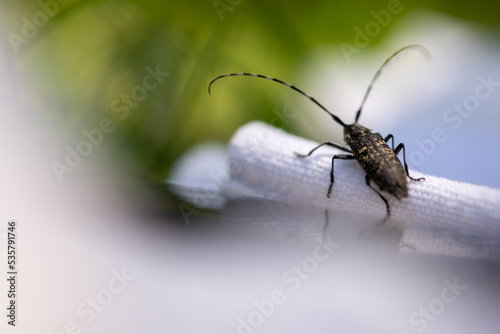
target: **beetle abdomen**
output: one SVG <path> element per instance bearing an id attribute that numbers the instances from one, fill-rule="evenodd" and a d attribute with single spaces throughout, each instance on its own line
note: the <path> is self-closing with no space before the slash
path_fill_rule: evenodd
<path id="1" fill-rule="evenodd" d="M 381 190 L 385 190 L 399 199 L 408 196 L 408 183 L 406 177 L 406 173 L 400 161 L 394 152 L 387 144 L 379 133 L 373 133 L 353 138 L 349 144 L 354 155 L 357 160 L 370 178 L 378 185 Z"/>

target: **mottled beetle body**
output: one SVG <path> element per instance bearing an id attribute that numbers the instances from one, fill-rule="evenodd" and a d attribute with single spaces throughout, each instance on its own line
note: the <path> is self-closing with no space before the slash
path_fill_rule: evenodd
<path id="1" fill-rule="evenodd" d="M 393 150 L 388 145 L 380 133 L 372 133 L 371 130 L 356 123 L 345 126 L 344 133 L 344 139 L 351 148 L 353 155 L 374 183 L 378 185 L 380 189 L 388 192 L 399 199 L 408 196 L 408 188 L 407 175 L 403 166 Z"/>
<path id="2" fill-rule="evenodd" d="M 382 137 L 380 133 L 374 133 L 368 128 L 357 123 L 363 107 L 375 82 L 389 61 L 401 52 L 411 48 L 420 50 L 427 55 L 427 50 L 419 45 L 409 45 L 398 50 L 385 61 L 378 70 L 370 83 L 355 117 L 354 124 L 345 124 L 340 118 L 329 111 L 314 98 L 296 87 L 278 79 L 258 74 L 246 73 L 232 73 L 219 76 L 212 80 L 209 85 L 209 93 L 212 84 L 218 79 L 231 76 L 252 76 L 274 81 L 286 86 L 309 98 L 313 102 L 331 116 L 333 120 L 344 128 L 344 139 L 351 149 L 332 142 L 325 142 L 312 149 L 308 154 L 295 154 L 300 158 L 305 158 L 324 145 L 333 147 L 350 154 L 335 154 L 332 158 L 330 174 L 330 185 L 326 196 L 330 197 L 334 180 L 334 163 L 335 159 L 350 160 L 357 160 L 366 173 L 365 180 L 367 185 L 376 192 L 385 203 L 387 215 L 384 221 L 390 217 L 391 212 L 388 200 L 376 189 L 370 185 L 372 179 L 381 190 L 389 193 L 399 199 L 408 196 L 408 184 L 407 177 L 415 181 L 423 180 L 423 178 L 415 179 L 409 176 L 408 167 L 405 156 L 405 147 L 402 142 L 394 149 L 394 138 L 392 134 Z M 403 165 L 396 155 L 403 149 Z M 392 143 L 392 148 L 387 144 L 390 139 Z"/>

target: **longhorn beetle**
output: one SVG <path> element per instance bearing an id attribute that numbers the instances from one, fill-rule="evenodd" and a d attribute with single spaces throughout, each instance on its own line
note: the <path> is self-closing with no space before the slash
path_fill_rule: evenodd
<path id="1" fill-rule="evenodd" d="M 400 49 L 390 56 L 380 67 L 371 81 L 368 87 L 355 117 L 355 122 L 351 124 L 346 124 L 338 117 L 329 111 L 314 98 L 296 87 L 278 79 L 258 74 L 246 73 L 235 73 L 220 75 L 211 81 L 208 88 L 209 94 L 211 86 L 218 79 L 231 76 L 251 76 L 274 81 L 286 86 L 305 96 L 331 116 L 333 120 L 344 128 L 344 139 L 351 149 L 332 142 L 324 142 L 313 149 L 306 155 L 295 153 L 299 158 L 306 158 L 319 148 L 325 145 L 334 147 L 349 154 L 337 154 L 333 156 L 330 173 L 330 183 L 327 194 L 329 198 L 334 181 L 334 159 L 351 160 L 356 159 L 366 173 L 365 180 L 366 184 L 378 194 L 386 206 L 387 215 L 383 222 L 390 218 L 391 212 L 388 200 L 376 189 L 371 184 L 372 179 L 381 190 L 390 193 L 398 199 L 408 196 L 408 184 L 407 177 L 414 181 L 424 180 L 424 178 L 413 179 L 409 174 L 405 154 L 405 146 L 401 142 L 394 150 L 394 136 L 390 134 L 383 138 L 380 133 L 372 133 L 372 130 L 358 123 L 362 109 L 371 91 L 374 84 L 387 64 L 396 56 L 403 51 L 410 49 L 416 49 L 428 56 L 427 50 L 419 45 L 409 45 Z M 403 151 L 404 168 L 397 156 L 402 149 Z M 390 139 L 392 143 L 392 150 L 387 144 Z"/>

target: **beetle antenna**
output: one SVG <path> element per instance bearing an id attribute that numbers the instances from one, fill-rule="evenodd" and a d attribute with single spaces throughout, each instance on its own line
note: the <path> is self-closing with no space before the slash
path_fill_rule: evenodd
<path id="1" fill-rule="evenodd" d="M 400 53 L 408 49 L 416 49 L 422 52 L 426 58 L 430 58 L 430 54 L 426 48 L 420 45 L 415 44 L 409 45 L 402 48 L 397 51 L 388 58 L 380 67 L 371 81 L 368 87 L 364 97 L 360 106 L 356 114 L 355 120 L 356 124 L 361 114 L 362 109 L 371 91 L 374 84 L 381 74 L 387 64 L 396 56 Z"/>
<path id="2" fill-rule="evenodd" d="M 329 111 L 314 98 L 313 97 L 294 86 L 278 79 L 258 74 L 246 73 L 232 73 L 230 74 L 220 75 L 211 81 L 208 88 L 209 95 L 211 92 L 211 85 L 217 80 L 225 77 L 234 76 L 249 76 L 261 78 L 277 82 L 290 88 L 305 96 L 327 113 L 333 118 L 333 120 L 345 128 L 346 125 L 340 118 L 333 114 Z"/>

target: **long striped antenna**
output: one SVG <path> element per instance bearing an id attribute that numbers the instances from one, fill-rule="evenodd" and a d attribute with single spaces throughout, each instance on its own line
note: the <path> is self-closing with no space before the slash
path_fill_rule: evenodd
<path id="1" fill-rule="evenodd" d="M 327 113 L 339 124 L 345 128 L 346 125 L 340 118 L 333 114 L 329 111 L 314 98 L 313 97 L 294 86 L 278 79 L 258 74 L 246 73 L 232 73 L 230 74 L 220 75 L 211 81 L 209 85 L 208 90 L 209 94 L 211 94 L 211 87 L 213 83 L 219 79 L 226 77 L 235 76 L 249 76 L 261 78 L 277 82 L 290 88 L 305 96 Z"/>
<path id="2" fill-rule="evenodd" d="M 374 84 L 381 74 L 387 64 L 396 56 L 402 52 L 409 49 L 416 49 L 422 52 L 422 53 L 426 58 L 430 58 L 430 54 L 426 48 L 420 45 L 414 44 L 413 45 L 409 45 L 402 48 L 397 51 L 388 58 L 380 67 L 371 81 L 368 87 L 364 97 L 360 106 L 356 114 L 355 123 L 357 123 L 359 118 L 361 114 L 362 109 L 371 91 Z"/>

